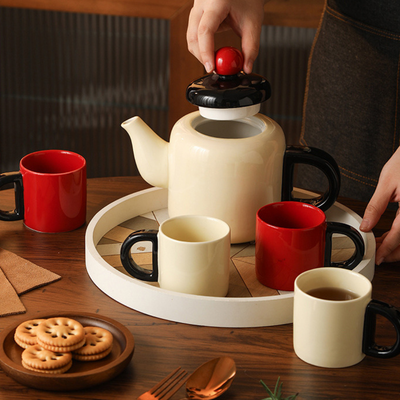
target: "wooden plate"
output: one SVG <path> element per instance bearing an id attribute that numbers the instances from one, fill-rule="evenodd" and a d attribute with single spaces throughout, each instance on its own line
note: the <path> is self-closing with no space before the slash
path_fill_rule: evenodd
<path id="1" fill-rule="evenodd" d="M 0 335 L 0 365 L 5 373 L 16 381 L 26 386 L 42 390 L 59 391 L 66 391 L 79 390 L 97 385 L 107 381 L 115 377 L 122 372 L 129 363 L 133 355 L 134 349 L 134 339 L 130 331 L 120 323 L 111 319 L 96 314 L 82 313 L 58 313 L 41 315 L 35 316 L 35 318 L 68 317 L 76 320 L 84 326 L 96 326 L 109 330 L 113 335 L 114 339 L 112 351 L 108 356 L 101 360 L 88 362 L 84 362 L 73 360 L 73 364 L 70 370 L 63 374 L 53 375 L 38 373 L 25 369 L 21 363 L 21 356 L 23 349 L 16 344 L 14 340 L 14 334 L 16 329 L 20 323 L 24 322 L 27 318 L 21 320 L 10 327 L 3 330 Z"/>

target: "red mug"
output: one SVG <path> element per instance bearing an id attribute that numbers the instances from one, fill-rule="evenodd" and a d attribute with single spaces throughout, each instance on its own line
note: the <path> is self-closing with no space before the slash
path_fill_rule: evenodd
<path id="1" fill-rule="evenodd" d="M 350 269 L 355 268 L 363 258 L 365 249 L 364 241 L 361 235 L 356 229 L 349 225 L 337 222 L 327 222 L 325 214 L 321 209 L 309 204 L 293 201 L 273 203 L 265 206 L 257 211 L 256 224 L 255 268 L 258 281 L 264 285 L 277 290 L 293 291 L 296 277 L 307 270 L 324 266 L 332 266 Z M 340 263 L 336 263 L 331 261 L 332 245 L 332 236 L 335 232 L 349 237 L 354 242 L 355 252 L 351 258 Z"/>
<path id="2" fill-rule="evenodd" d="M 23 219 L 26 226 L 31 229 L 40 232 L 52 233 L 70 231 L 82 226 L 86 220 L 86 160 L 80 155 L 69 151 L 59 150 L 45 150 L 28 154 L 20 160 L 20 172 L 0 174 L 0 187 L 10 183 L 14 183 L 15 193 L 15 211 L 0 211 L 0 220 L 7 221 L 19 220 Z"/>

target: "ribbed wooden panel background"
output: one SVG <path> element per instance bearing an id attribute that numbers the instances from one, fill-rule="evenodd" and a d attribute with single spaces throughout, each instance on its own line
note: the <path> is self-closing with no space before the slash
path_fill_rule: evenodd
<path id="1" fill-rule="evenodd" d="M 67 13 L 0 7 L 0 172 L 17 170 L 19 159 L 27 153 L 41 149 L 58 148 L 76 151 L 88 159 L 88 177 L 131 175 L 138 174 L 133 158 L 131 143 L 126 133 L 120 126 L 121 122 L 134 115 L 140 115 L 161 137 L 168 138 L 169 22 L 163 20 Z M 253 70 L 267 77 L 273 86 L 273 98 L 263 105 L 262 112 L 277 120 L 283 127 L 289 143 L 295 141 L 300 129 L 302 104 L 307 60 L 315 30 L 295 28 L 263 27 L 260 56 Z"/>
<path id="2" fill-rule="evenodd" d="M 301 125 L 303 101 L 307 70 L 308 59 L 316 29 L 263 26 L 259 56 L 254 66 L 253 70 L 267 78 L 271 84 L 272 90 L 271 99 L 262 104 L 261 112 L 277 121 L 282 127 L 285 133 L 288 144 L 298 144 L 298 138 L 300 133 Z"/>

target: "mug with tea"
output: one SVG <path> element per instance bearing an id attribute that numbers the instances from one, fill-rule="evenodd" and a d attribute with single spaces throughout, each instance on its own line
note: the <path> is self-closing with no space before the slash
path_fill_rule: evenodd
<path id="1" fill-rule="evenodd" d="M 0 220 L 7 221 L 24 220 L 24 224 L 30 229 L 40 232 L 53 233 L 71 231 L 83 225 L 86 220 L 86 160 L 80 155 L 66 150 L 44 150 L 25 155 L 20 162 L 20 171 L 0 174 L 0 187 L 14 182 L 15 194 L 15 210 L 9 211 L 0 210 Z"/>
<path id="2" fill-rule="evenodd" d="M 293 291 L 295 278 L 306 270 L 324 266 L 332 266 L 350 269 L 355 268 L 363 258 L 365 250 L 364 242 L 360 233 L 352 226 L 337 222 L 327 222 L 325 213 L 320 209 L 312 205 L 294 201 L 288 201 L 269 204 L 263 207 L 257 212 L 256 221 L 255 268 L 258 281 L 264 285 L 274 289 L 281 290 Z M 335 233 L 345 235 L 351 239 L 355 246 L 355 251 L 351 258 L 337 264 L 331 260 L 332 248 L 332 238 Z"/>
<path id="3" fill-rule="evenodd" d="M 338 368 L 351 366 L 360 362 L 366 355 L 375 357 L 386 358 L 394 357 L 400 353 L 400 312 L 389 304 L 375 300 L 371 300 L 372 284 L 367 278 L 357 272 L 336 268 L 320 268 L 304 272 L 296 278 L 294 296 L 293 337 L 294 349 L 297 356 L 304 361 L 313 365 L 329 368 Z M 393 325 L 396 335 L 395 343 L 391 346 L 379 346 L 375 341 L 375 328 L 377 315 L 383 316 Z"/>
<path id="4" fill-rule="evenodd" d="M 203 216 L 179 216 L 165 221 L 161 224 L 158 232 L 154 230 L 142 230 L 134 232 L 128 236 L 122 244 L 120 254 L 122 264 L 126 271 L 134 277 L 143 281 L 158 282 L 161 288 L 173 291 L 197 295 L 226 297 L 229 287 L 230 245 L 230 226 L 223 221 L 215 218 Z M 138 265 L 131 256 L 131 247 L 137 242 L 152 242 L 152 269 L 148 270 Z"/>

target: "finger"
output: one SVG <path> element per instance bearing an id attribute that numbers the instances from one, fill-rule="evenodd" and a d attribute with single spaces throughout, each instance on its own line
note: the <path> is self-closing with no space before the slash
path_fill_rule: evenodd
<path id="1" fill-rule="evenodd" d="M 382 262 L 389 263 L 394 262 L 398 262 L 400 259 L 400 246 L 397 247 L 397 248 L 384 258 Z M 378 263 L 377 265 L 379 265 Z"/>
<path id="2" fill-rule="evenodd" d="M 243 69 L 245 73 L 251 73 L 252 71 L 253 65 L 258 55 L 259 51 L 260 42 L 261 26 L 256 26 L 253 24 L 248 24 L 251 26 L 244 26 L 242 33 L 242 51 L 244 58 L 244 65 Z"/>
<path id="3" fill-rule="evenodd" d="M 372 230 L 375 226 L 386 209 L 391 197 L 392 193 L 383 189 L 384 186 L 378 184 L 374 194 L 368 204 L 364 213 L 363 219 L 360 226 L 360 230 L 364 232 L 368 232 Z"/>
<path id="4" fill-rule="evenodd" d="M 264 13 L 263 12 L 263 1 L 257 5 L 260 7 L 254 7 L 254 12 L 246 15 L 246 18 L 242 19 L 241 25 L 239 23 L 240 19 L 236 18 L 240 30 L 239 34 L 241 38 L 242 51 L 244 56 L 244 72 L 251 73 L 254 62 L 257 57 L 259 52 L 261 33 L 263 22 Z"/>
<path id="5" fill-rule="evenodd" d="M 400 241 L 400 217 L 396 217 L 392 225 L 391 229 L 383 239 L 378 248 L 376 252 L 376 264 L 378 265 L 384 261 L 392 260 L 397 255 L 399 251 Z"/>
<path id="6" fill-rule="evenodd" d="M 187 32 L 186 34 L 188 49 L 201 63 L 202 61 L 200 55 L 198 41 L 198 27 L 201 19 L 202 13 L 198 11 L 193 7 L 189 15 Z"/>
<path id="7" fill-rule="evenodd" d="M 375 239 L 377 244 L 380 243 L 378 244 L 382 243 L 385 238 L 388 234 L 390 232 L 386 232 L 380 237 L 378 237 Z"/>
<path id="8" fill-rule="evenodd" d="M 212 72 L 215 68 L 215 64 L 214 45 L 214 36 L 223 22 L 227 16 L 227 13 L 224 13 L 212 11 L 205 11 L 200 21 L 198 29 L 198 48 L 200 59 L 208 73 Z"/>

